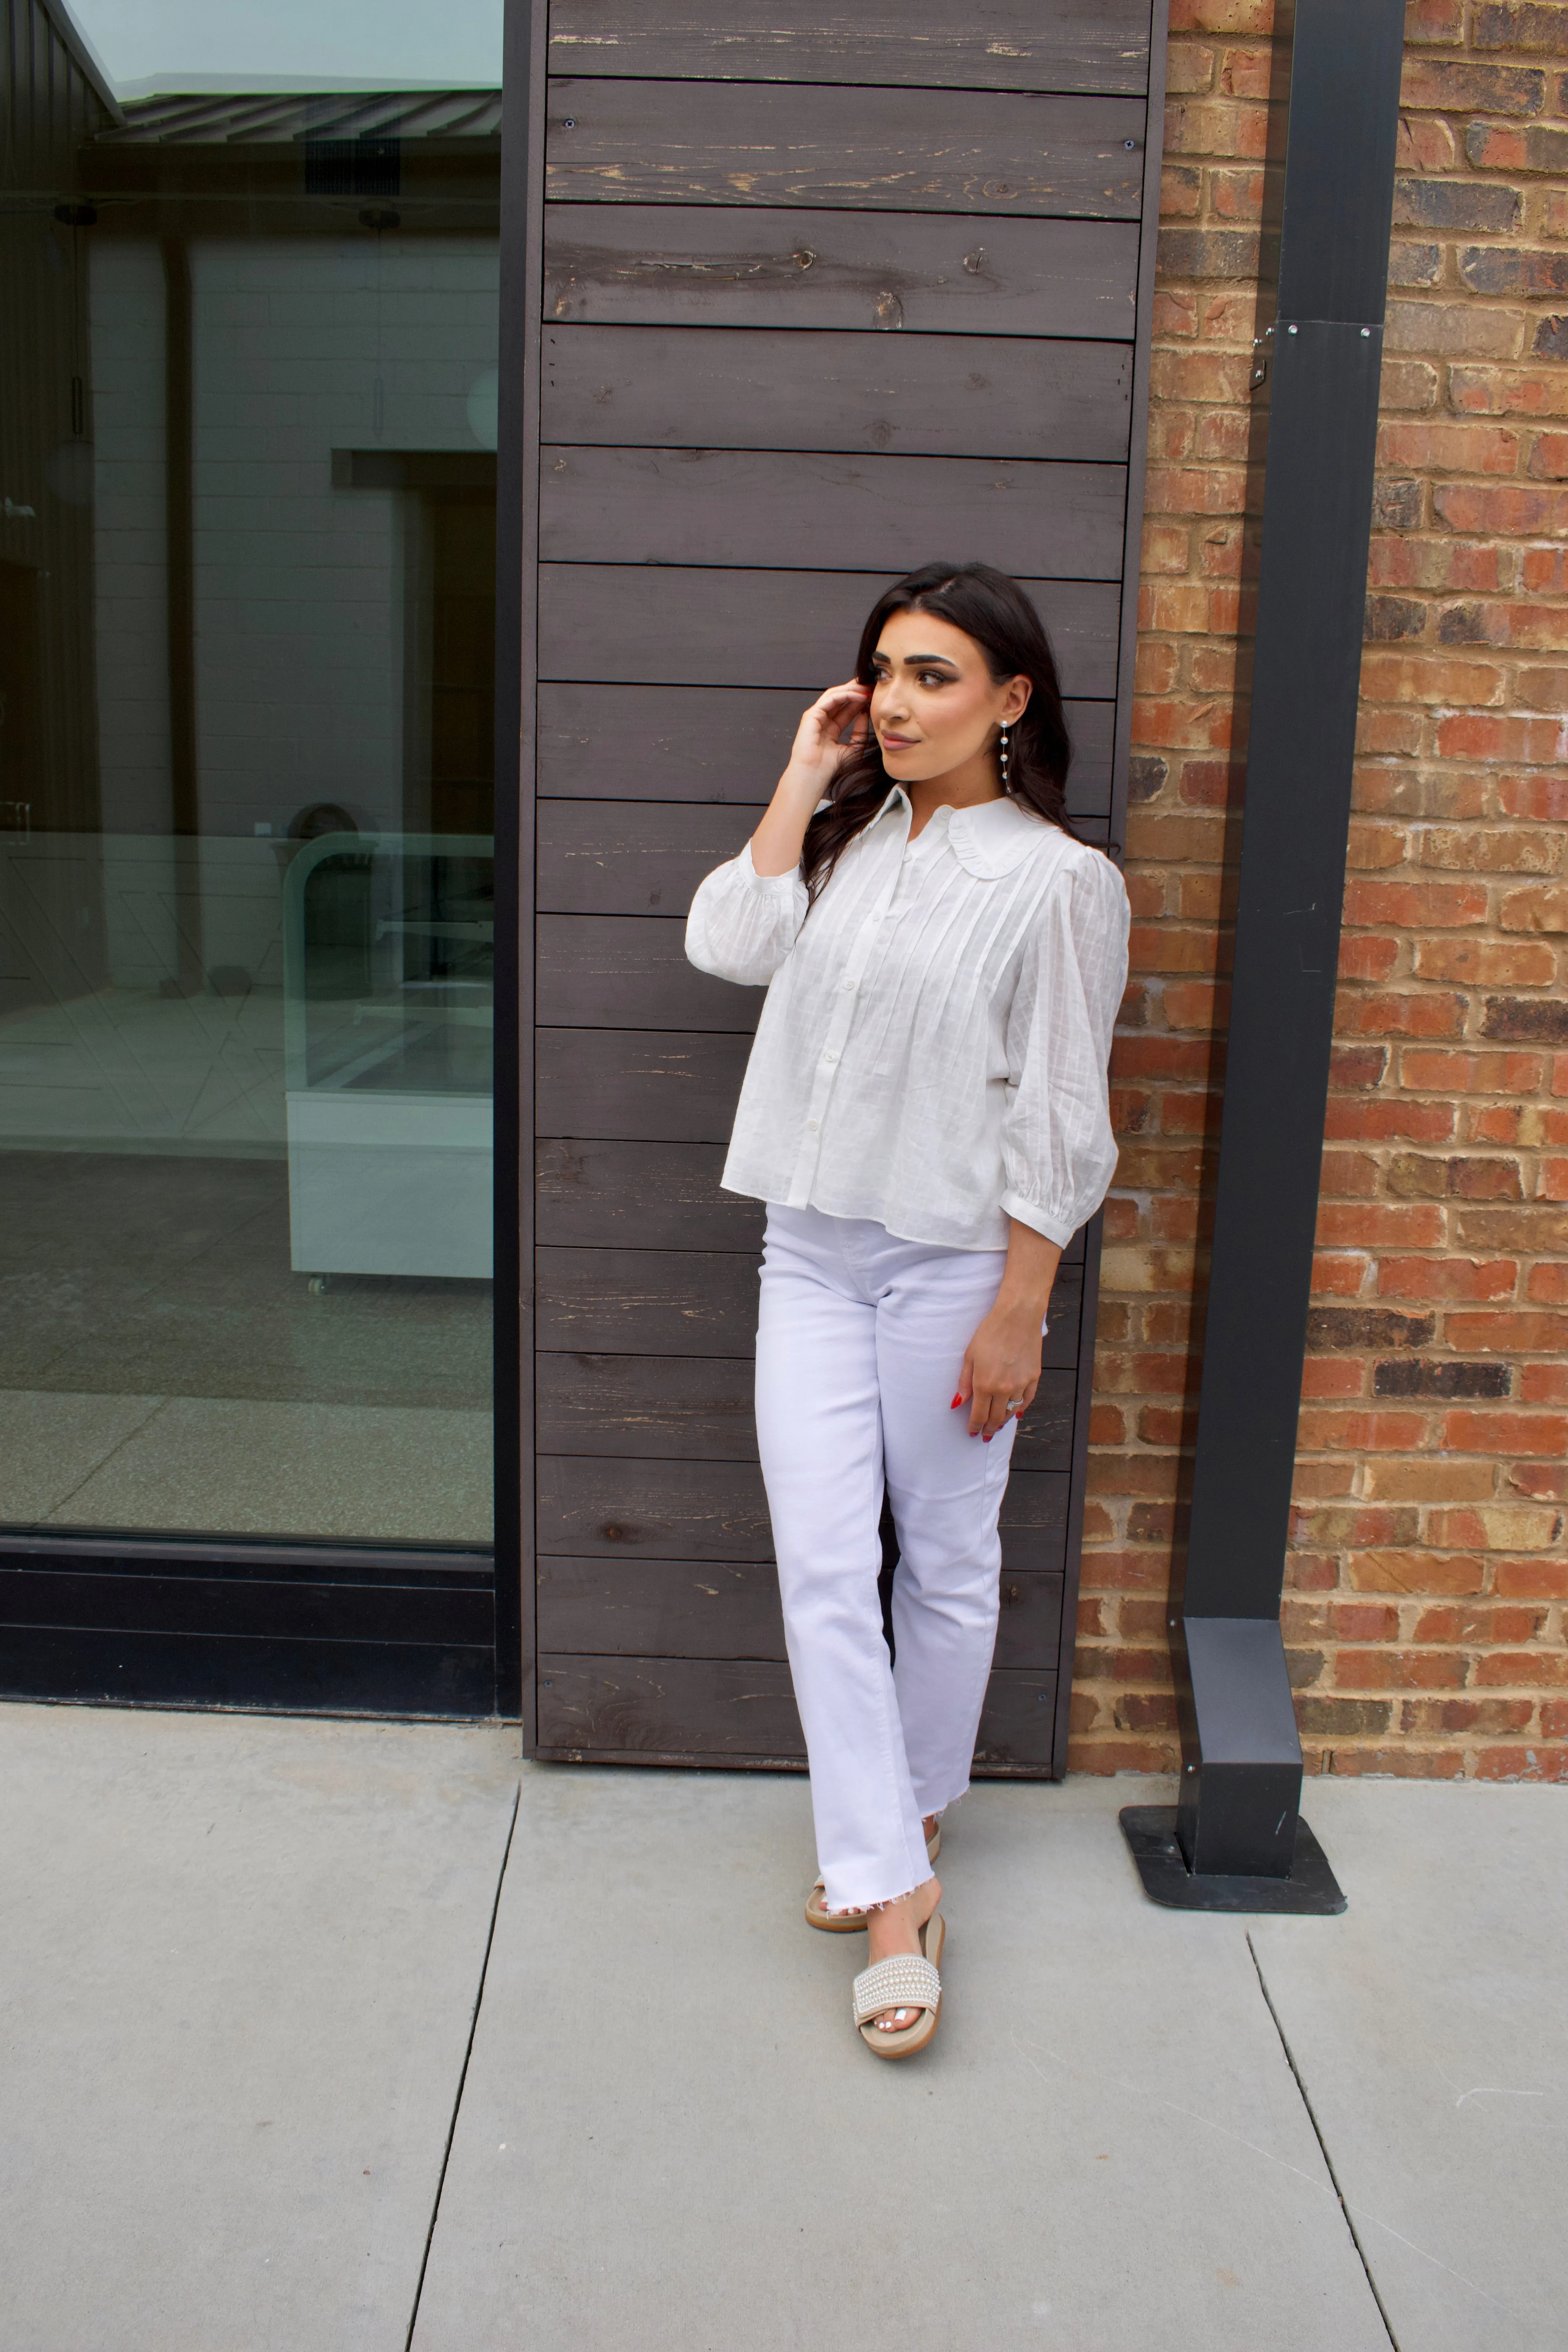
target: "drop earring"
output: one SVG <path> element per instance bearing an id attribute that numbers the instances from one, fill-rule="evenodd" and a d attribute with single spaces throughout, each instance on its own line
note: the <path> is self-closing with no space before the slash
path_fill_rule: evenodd
<path id="1" fill-rule="evenodd" d="M 1010 790 L 1008 775 L 1009 761 L 1009 730 L 1005 724 L 1001 730 L 999 742 L 1000 764 L 1002 788 L 1005 792 Z"/>

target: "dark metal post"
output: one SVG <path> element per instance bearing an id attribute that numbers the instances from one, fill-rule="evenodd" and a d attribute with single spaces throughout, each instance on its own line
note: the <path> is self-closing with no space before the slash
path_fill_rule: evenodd
<path id="1" fill-rule="evenodd" d="M 495 1155 L 496 1701 L 498 1714 L 521 1717 L 525 1753 L 535 1747 L 534 1353 L 532 1299 L 534 1176 L 533 1031 L 538 466 L 542 249 L 543 133 L 547 23 L 547 0 L 505 0 L 500 249 L 500 379 L 498 450 L 495 832 L 497 887 Z"/>
<path id="2" fill-rule="evenodd" d="M 1171 1619 L 1184 1756 L 1178 1809 L 1130 1809 L 1121 1818 L 1151 1895 L 1188 1908 L 1342 1910 L 1344 1900 L 1298 1811 L 1302 1773 L 1279 1620 L 1326 1099 L 1355 733 L 1404 21 L 1403 0 L 1296 0 L 1281 215 L 1277 317 L 1268 340 L 1270 402 L 1231 1018 L 1184 1581 Z"/>

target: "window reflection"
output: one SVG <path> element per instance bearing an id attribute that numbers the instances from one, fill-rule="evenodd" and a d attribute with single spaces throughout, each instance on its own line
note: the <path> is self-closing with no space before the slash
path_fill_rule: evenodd
<path id="1" fill-rule="evenodd" d="M 17 1523 L 468 1543 L 488 1538 L 498 90 L 167 89 L 120 101 L 54 0 L 7 0 L 10 58 L 28 58 L 0 204 L 0 1518 Z"/>

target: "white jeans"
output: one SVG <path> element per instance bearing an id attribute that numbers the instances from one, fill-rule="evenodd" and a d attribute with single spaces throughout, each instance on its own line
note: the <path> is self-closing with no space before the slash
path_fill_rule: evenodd
<path id="1" fill-rule="evenodd" d="M 756 1420 L 777 1558 L 790 1667 L 807 1745 L 818 1854 L 829 1908 L 858 1907 L 900 1897 L 930 1877 L 921 1821 L 964 1793 L 994 1644 L 999 1601 L 1000 1541 L 996 1526 L 1016 1429 L 1012 1422 L 988 1444 L 968 1433 L 968 1412 L 951 1407 L 970 1339 L 996 1297 L 1006 1253 L 959 1250 L 897 1240 L 879 1223 L 770 1205 L 762 1279 L 756 1370 Z M 878 1588 L 884 1481 L 900 1550 L 892 1603 L 896 1664 L 889 1664 Z"/>

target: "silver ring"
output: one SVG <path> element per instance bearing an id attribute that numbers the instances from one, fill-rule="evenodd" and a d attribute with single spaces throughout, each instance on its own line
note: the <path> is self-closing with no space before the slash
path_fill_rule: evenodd
<path id="1" fill-rule="evenodd" d="M 1006 1401 L 1005 1409 L 1007 1412 L 1011 1414 L 1019 1412 L 1023 1410 L 1024 1401 L 1020 1398 L 1011 1398 Z"/>

